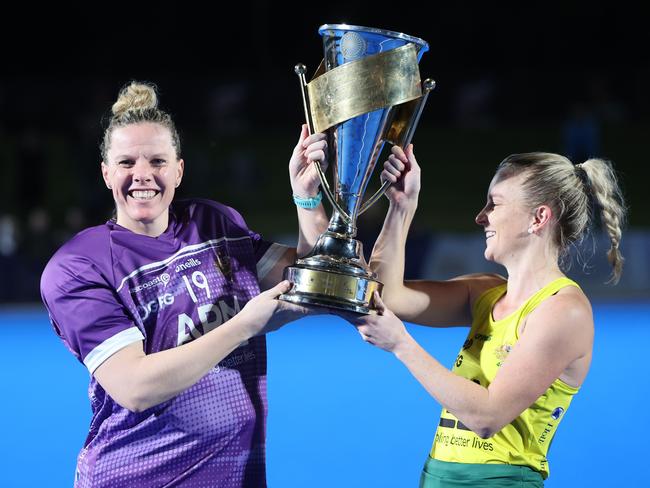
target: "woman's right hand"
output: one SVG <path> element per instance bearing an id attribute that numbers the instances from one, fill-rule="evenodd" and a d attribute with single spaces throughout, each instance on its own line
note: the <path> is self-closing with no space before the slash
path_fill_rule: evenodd
<path id="1" fill-rule="evenodd" d="M 303 123 L 299 140 L 293 151 L 289 164 L 289 175 L 293 194 L 303 198 L 316 196 L 318 192 L 321 181 L 313 161 L 319 161 L 324 173 L 328 165 L 326 152 L 327 148 L 326 134 L 320 133 L 310 135 L 306 124 Z"/>
<path id="2" fill-rule="evenodd" d="M 251 337 L 268 333 L 278 329 L 288 323 L 294 321 L 311 314 L 319 312 L 303 306 L 284 301 L 277 299 L 280 295 L 290 290 L 291 284 L 289 281 L 285 280 L 275 286 L 259 294 L 249 301 L 243 308 L 238 315 L 248 329 L 248 335 Z M 325 308 L 321 313 L 327 313 Z"/>
<path id="3" fill-rule="evenodd" d="M 421 185 L 420 176 L 420 168 L 414 155 L 412 143 L 410 144 L 405 151 L 400 146 L 392 146 L 391 153 L 384 165 L 384 169 L 381 174 L 381 181 L 389 181 L 392 183 L 385 193 L 392 206 L 403 207 L 413 205 L 417 205 L 418 197 Z"/>

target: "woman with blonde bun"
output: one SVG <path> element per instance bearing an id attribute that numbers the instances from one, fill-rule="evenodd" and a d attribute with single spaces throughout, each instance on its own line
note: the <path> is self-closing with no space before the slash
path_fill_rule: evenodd
<path id="1" fill-rule="evenodd" d="M 59 249 L 42 273 L 41 293 L 57 335 L 90 373 L 89 394 L 93 415 L 88 436 L 78 458 L 75 487 L 265 487 L 266 361 L 265 335 L 312 311 L 275 299 L 291 285 L 281 279 L 283 268 L 308 251 L 328 223 L 321 205 L 297 209 L 301 231 L 297 249 L 265 241 L 249 228 L 236 210 L 208 199 L 174 200 L 175 189 L 181 184 L 185 168 L 179 136 L 170 115 L 159 108 L 155 86 L 134 81 L 123 88 L 114 106 L 101 146 L 103 181 L 115 200 L 115 217 L 106 223 L 82 231 Z M 292 190 L 307 199 L 318 192 L 319 179 L 311 161 L 324 158 L 325 141 L 322 135 L 309 136 L 304 127 L 289 164 Z"/>

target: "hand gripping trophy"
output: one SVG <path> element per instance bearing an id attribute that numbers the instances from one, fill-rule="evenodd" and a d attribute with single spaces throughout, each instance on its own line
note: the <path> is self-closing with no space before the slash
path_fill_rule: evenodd
<path id="1" fill-rule="evenodd" d="M 357 218 L 382 196 L 390 184 L 386 181 L 367 202 L 362 203 L 364 192 L 385 142 L 406 148 L 411 141 L 429 92 L 436 86 L 430 78 L 421 83 L 418 63 L 429 44 L 421 39 L 392 31 L 343 24 L 327 25 L 318 28 L 323 40 L 325 57 L 310 83 L 305 82 L 305 65 L 299 64 L 294 68 L 300 79 L 306 119 L 310 132 L 326 132 L 328 136 L 328 158 L 333 168 L 334 187 L 329 185 L 319 163 L 315 162 L 321 181 L 321 185 L 334 210 L 327 231 L 320 235 L 312 251 L 285 269 L 284 277 L 293 283 L 292 290 L 280 296 L 281 300 L 331 307 L 361 313 L 375 313 L 370 302 L 374 291 L 381 292 L 382 286 L 365 261 L 361 243 L 355 239 Z"/>

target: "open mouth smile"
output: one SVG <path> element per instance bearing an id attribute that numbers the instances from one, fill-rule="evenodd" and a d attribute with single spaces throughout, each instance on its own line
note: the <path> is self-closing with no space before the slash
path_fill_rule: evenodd
<path id="1" fill-rule="evenodd" d="M 136 200 L 144 201 L 151 200 L 161 192 L 158 190 L 132 190 L 127 193 L 129 197 L 130 197 Z"/>

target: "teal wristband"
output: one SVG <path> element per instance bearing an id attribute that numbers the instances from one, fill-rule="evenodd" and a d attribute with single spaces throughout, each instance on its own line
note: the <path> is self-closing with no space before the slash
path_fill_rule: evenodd
<path id="1" fill-rule="evenodd" d="M 296 195 L 293 195 L 293 199 L 295 204 L 301 208 L 312 209 L 317 207 L 321 202 L 323 194 L 320 190 L 315 197 L 305 198 L 300 197 Z"/>

